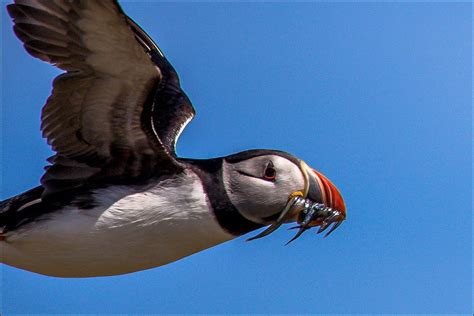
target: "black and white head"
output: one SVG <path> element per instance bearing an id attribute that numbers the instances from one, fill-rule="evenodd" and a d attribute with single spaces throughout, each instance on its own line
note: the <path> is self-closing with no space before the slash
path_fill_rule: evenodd
<path id="1" fill-rule="evenodd" d="M 314 226 L 321 226 L 321 232 L 334 222 L 334 229 L 346 218 L 345 206 L 341 195 L 336 187 L 325 177 L 320 173 L 312 169 L 301 160 L 285 152 L 266 150 L 251 150 L 226 157 L 223 161 L 223 168 L 222 173 L 225 189 L 229 199 L 242 216 L 251 221 L 264 225 L 272 224 L 270 231 L 261 237 L 273 231 L 285 222 L 298 221 L 301 232 Z"/>

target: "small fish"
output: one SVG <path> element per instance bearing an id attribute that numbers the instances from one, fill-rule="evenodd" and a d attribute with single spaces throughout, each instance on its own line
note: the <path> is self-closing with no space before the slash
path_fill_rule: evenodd
<path id="1" fill-rule="evenodd" d="M 246 240 L 248 241 L 264 237 L 270 234 L 280 227 L 280 226 L 296 217 L 298 225 L 289 229 L 299 229 L 295 236 L 287 242 L 287 245 L 301 236 L 308 229 L 319 226 L 318 234 L 323 232 L 333 224 L 333 225 L 324 237 L 329 236 L 334 230 L 340 226 L 345 217 L 345 212 L 333 209 L 322 204 L 313 202 L 300 196 L 293 196 L 282 211 L 276 221 L 268 227 L 268 228 L 257 235 Z"/>

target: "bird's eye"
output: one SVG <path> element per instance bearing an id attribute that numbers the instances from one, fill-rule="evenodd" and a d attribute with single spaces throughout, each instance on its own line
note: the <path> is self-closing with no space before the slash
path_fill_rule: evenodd
<path id="1" fill-rule="evenodd" d="M 276 178 L 276 171 L 274 167 L 272 162 L 269 162 L 264 171 L 263 179 L 270 181 L 274 181 Z"/>

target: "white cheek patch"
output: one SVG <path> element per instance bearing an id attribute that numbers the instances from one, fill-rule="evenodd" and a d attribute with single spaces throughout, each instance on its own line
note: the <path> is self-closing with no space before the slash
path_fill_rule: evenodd
<path id="1" fill-rule="evenodd" d="M 291 193 L 303 189 L 305 181 L 301 170 L 299 166 L 285 158 L 275 155 L 265 155 L 234 163 L 230 163 L 224 162 L 223 169 L 223 178 L 226 192 L 231 202 L 243 216 L 252 221 L 264 224 L 266 223 L 264 219 L 276 214 L 282 210 L 285 206 Z M 263 175 L 265 168 L 271 160 L 277 173 L 275 181 L 269 181 L 259 177 L 256 175 Z"/>

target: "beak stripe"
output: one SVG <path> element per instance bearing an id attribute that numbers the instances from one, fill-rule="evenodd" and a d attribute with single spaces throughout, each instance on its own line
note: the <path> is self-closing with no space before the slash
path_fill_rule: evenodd
<path id="1" fill-rule="evenodd" d="M 304 188 L 302 194 L 303 192 L 303 198 L 306 198 L 308 194 L 309 190 L 310 183 L 309 179 L 308 170 L 312 170 L 311 169 L 304 161 L 300 160 L 300 168 L 303 172 L 304 180 Z"/>
<path id="2" fill-rule="evenodd" d="M 328 197 L 328 200 L 324 200 L 328 203 L 325 204 L 331 207 L 335 209 L 344 213 L 344 219 L 345 217 L 345 205 L 341 195 L 337 189 L 331 182 L 329 179 L 328 179 L 322 174 L 313 169 L 314 172 L 319 180 L 317 180 L 322 182 L 326 197 Z"/>
<path id="3" fill-rule="evenodd" d="M 323 203 L 326 205 L 328 205 L 327 193 L 328 191 L 325 184 L 322 180 L 319 175 L 319 173 L 315 172 L 316 176 L 317 177 L 315 177 L 317 181 L 320 188 L 322 188 L 321 192 L 322 194 Z M 313 170 L 314 172 L 314 169 Z"/>

